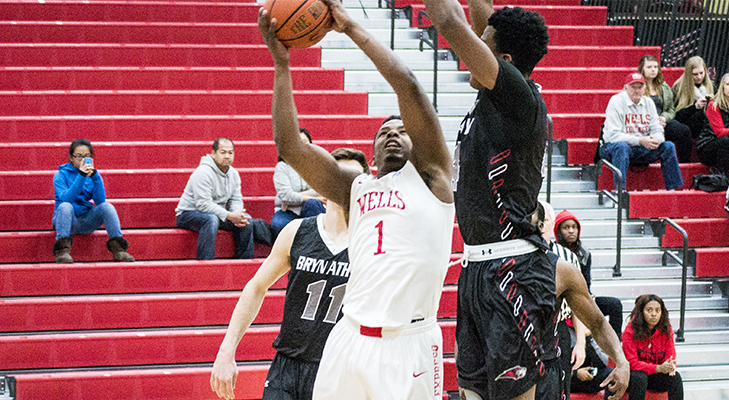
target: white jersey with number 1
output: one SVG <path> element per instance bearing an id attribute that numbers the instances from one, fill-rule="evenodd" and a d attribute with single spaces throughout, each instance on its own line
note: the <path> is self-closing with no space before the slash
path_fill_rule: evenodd
<path id="1" fill-rule="evenodd" d="M 350 241 L 349 254 L 351 272 L 344 300 L 343 313 L 360 325 L 392 328 L 403 327 L 412 321 L 436 316 L 450 255 L 455 213 L 454 205 L 440 202 L 426 185 L 409 160 L 402 169 L 380 178 L 370 175 L 361 175 L 352 184 L 349 217 Z"/>

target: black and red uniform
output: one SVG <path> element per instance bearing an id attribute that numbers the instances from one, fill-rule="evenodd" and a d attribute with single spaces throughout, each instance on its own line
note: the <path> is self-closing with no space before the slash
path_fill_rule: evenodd
<path id="1" fill-rule="evenodd" d="M 458 321 L 456 333 L 458 348 L 457 366 L 459 387 L 474 391 L 485 399 L 509 399 L 528 391 L 543 373 L 544 333 L 554 329 L 555 299 L 554 267 L 545 253 L 547 247 L 532 219 L 542 181 L 542 166 L 548 130 L 546 106 L 535 83 L 526 79 L 515 66 L 497 57 L 499 70 L 494 89 L 481 89 L 472 109 L 462 122 L 456 145 L 453 186 L 458 224 L 467 248 L 458 287 Z"/>

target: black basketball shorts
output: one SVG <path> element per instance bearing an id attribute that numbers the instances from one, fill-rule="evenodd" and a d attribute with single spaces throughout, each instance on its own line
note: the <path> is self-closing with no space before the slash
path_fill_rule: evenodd
<path id="1" fill-rule="evenodd" d="M 304 361 L 289 357 L 277 352 L 270 367 L 266 380 L 263 393 L 262 400 L 311 400 L 313 392 L 314 383 L 319 366 L 319 362 Z"/>
<path id="2" fill-rule="evenodd" d="M 534 386 L 544 371 L 541 359 L 546 331 L 552 333 L 554 329 L 555 301 L 555 266 L 549 260 L 544 251 L 537 250 L 517 256 L 507 256 L 492 260 L 464 262 L 458 284 L 458 306 L 456 331 L 458 383 L 460 387 L 474 391 L 485 400 L 507 400 L 524 393 Z"/>

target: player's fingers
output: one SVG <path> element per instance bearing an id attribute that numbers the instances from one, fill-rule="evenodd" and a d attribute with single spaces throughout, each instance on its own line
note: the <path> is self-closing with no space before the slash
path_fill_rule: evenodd
<path id="1" fill-rule="evenodd" d="M 235 397 L 233 389 L 233 384 L 230 379 L 223 382 L 224 391 L 223 389 L 224 398 L 228 399 L 232 399 Z"/>

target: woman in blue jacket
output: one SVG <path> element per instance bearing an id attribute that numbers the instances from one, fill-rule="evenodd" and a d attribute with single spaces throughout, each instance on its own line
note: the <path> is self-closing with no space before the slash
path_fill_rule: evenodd
<path id="1" fill-rule="evenodd" d="M 110 203 L 106 202 L 106 196 L 103 180 L 93 164 L 93 147 L 87 139 L 77 139 L 72 142 L 69 148 L 69 162 L 58 167 L 58 172 L 54 175 L 55 201 L 55 208 L 52 220 L 53 226 L 56 232 L 56 240 L 53 246 L 53 251 L 56 262 L 61 263 L 73 263 L 70 253 L 74 234 L 90 234 L 104 224 L 110 239 L 106 243 L 108 249 L 113 255 L 113 261 L 130 262 L 135 260 L 127 251 L 129 243 L 122 237 L 119 219 L 115 209 Z"/>

